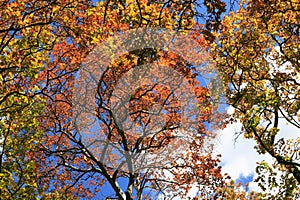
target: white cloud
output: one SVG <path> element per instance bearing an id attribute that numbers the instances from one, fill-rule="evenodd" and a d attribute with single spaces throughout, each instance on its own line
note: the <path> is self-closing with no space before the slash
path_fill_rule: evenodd
<path id="1" fill-rule="evenodd" d="M 257 162 L 264 160 L 270 164 L 274 162 L 273 158 L 267 154 L 263 155 L 258 154 L 254 148 L 256 142 L 252 139 L 245 139 L 241 134 L 235 142 L 236 135 L 241 129 L 242 123 L 238 122 L 233 124 L 229 124 L 225 129 L 219 131 L 218 139 L 216 143 L 216 147 L 215 154 L 222 154 L 221 162 L 223 173 L 227 173 L 235 180 L 242 176 L 247 177 L 254 175 L 254 179 L 257 174 L 255 173 L 256 163 Z M 285 120 L 281 119 L 279 122 L 279 128 L 280 130 L 276 138 L 278 139 L 283 137 L 285 139 L 295 138 L 300 137 L 300 130 L 291 124 L 287 124 Z M 248 185 L 250 190 L 260 191 L 260 190 L 256 182 L 252 182 Z M 234 108 L 230 106 L 227 111 L 230 114 L 234 112 Z"/>
<path id="2" fill-rule="evenodd" d="M 224 129 L 220 131 L 218 139 L 216 143 L 216 154 L 220 154 L 222 155 L 221 159 L 221 163 L 223 172 L 228 173 L 232 179 L 236 180 L 241 176 L 245 177 L 249 176 L 254 173 L 256 164 L 256 162 L 264 160 L 270 160 L 269 156 L 265 155 L 259 155 L 254 148 L 255 144 L 254 140 L 246 139 L 241 134 L 237 139 L 237 133 L 240 132 L 242 126 L 241 123 L 233 123 L 235 124 L 230 124 Z"/>

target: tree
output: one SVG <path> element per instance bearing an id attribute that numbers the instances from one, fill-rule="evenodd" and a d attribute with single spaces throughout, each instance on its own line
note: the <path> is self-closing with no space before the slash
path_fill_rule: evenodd
<path id="1" fill-rule="evenodd" d="M 280 129 L 280 123 L 285 121 L 296 128 L 300 129 L 299 100 L 299 24 L 299 3 L 295 1 L 275 1 L 271 0 L 265 1 L 251 1 L 241 1 L 240 8 L 237 12 L 224 17 L 221 30 L 217 37 L 214 49 L 214 57 L 218 68 L 223 77 L 224 86 L 229 104 L 235 108 L 235 112 L 229 121 L 240 121 L 243 125 L 242 132 L 245 138 L 253 139 L 257 142 L 256 151 L 261 154 L 268 154 L 274 158 L 275 162 L 271 166 L 264 162 L 260 163 L 256 170 L 259 176 L 257 180 L 263 191 L 270 190 L 277 188 L 278 192 L 273 196 L 267 192 L 266 198 L 290 198 L 299 193 L 300 176 L 299 151 L 299 138 L 289 138 L 279 136 L 279 132 L 289 135 Z M 280 175 L 280 182 L 275 179 Z"/>
<path id="2" fill-rule="evenodd" d="M 219 188 L 215 191 L 214 198 L 212 199 L 230 199 L 253 200 L 261 199 L 262 195 L 253 191 L 249 191 L 248 184 L 247 182 L 243 188 L 242 183 L 235 183 L 235 181 L 234 180 L 230 180 L 225 187 Z"/>
<path id="3" fill-rule="evenodd" d="M 31 155 L 37 150 L 42 138 L 42 131 L 39 130 L 37 117 L 41 114 L 41 111 L 45 105 L 45 102 L 38 93 L 39 88 L 36 79 L 39 71 L 43 66 L 43 60 L 48 59 L 45 55 L 45 50 L 48 46 L 43 35 L 47 34 L 47 30 L 38 28 L 35 20 L 32 20 L 33 16 L 29 14 L 22 19 L 22 9 L 18 9 L 22 6 L 22 2 L 2 2 L 0 6 L 0 22 L 1 26 L 0 35 L 1 40 L 0 47 L 0 141 L 0 193 L 2 198 L 7 199 L 22 199 L 32 197 L 33 195 L 37 196 L 42 192 L 36 184 L 37 174 L 34 169 L 35 162 Z M 24 5 L 27 2 L 23 1 Z"/>
<path id="4" fill-rule="evenodd" d="M 211 104 L 209 91 L 200 85 L 196 77 L 201 73 L 196 66 L 189 62 L 193 57 L 200 64 L 205 58 L 197 55 L 196 50 L 205 50 L 207 43 L 199 32 L 203 32 L 208 39 L 212 36 L 209 31 L 217 29 L 225 4 L 220 1 L 206 1 L 202 2 L 186 1 L 102 1 L 95 3 L 87 0 L 83 1 L 17 1 L 1 2 L 0 21 L 1 26 L 0 33 L 1 38 L 0 51 L 1 60 L 0 77 L 1 90 L 0 103 L 0 131 L 1 143 L 0 176 L 1 196 L 8 199 L 40 198 L 47 199 L 68 199 L 89 198 L 95 195 L 106 185 L 110 185 L 118 197 L 122 199 L 167 197 L 178 196 L 183 198 L 192 186 L 197 185 L 201 197 L 209 196 L 218 187 L 222 187 L 224 182 L 220 172 L 219 159 L 211 156 L 209 141 L 214 135 L 207 130 L 206 124 L 212 121 L 213 108 Z M 191 45 L 196 45 L 195 49 L 182 46 L 173 39 L 166 40 L 170 35 L 164 34 L 154 44 L 161 42 L 170 42 L 175 45 L 174 52 L 169 52 L 165 47 L 156 48 L 135 49 L 112 61 L 103 76 L 97 78 L 98 89 L 95 95 L 95 113 L 100 126 L 97 132 L 108 140 L 107 144 L 114 145 L 125 154 L 110 152 L 105 145 L 98 150 L 82 140 L 83 134 L 73 126 L 74 104 L 72 100 L 78 91 L 73 83 L 81 75 L 76 73 L 86 64 L 86 57 L 91 56 L 99 43 L 109 40 L 110 36 L 123 35 L 128 31 L 147 27 L 151 30 L 157 27 L 180 32 L 179 36 L 191 39 Z M 166 81 L 158 75 L 150 77 L 147 82 L 134 90 L 130 97 L 129 108 L 131 123 L 138 126 L 139 130 L 125 129 L 120 122 L 121 117 L 116 119 L 113 113 L 107 110 L 116 97 L 110 92 L 118 87 L 118 81 L 133 72 L 132 76 L 134 80 L 147 71 L 139 70 L 138 66 L 150 63 L 155 72 L 161 72 L 157 66 L 162 65 L 166 72 L 174 72 L 167 78 L 174 77 Z M 179 150 L 175 156 L 166 160 L 153 159 L 152 155 L 158 155 L 173 149 Z M 184 98 L 191 100 L 198 108 L 189 110 L 189 102 L 180 101 L 179 95 L 192 94 Z M 150 160 L 144 169 L 133 170 L 137 163 L 141 163 L 146 159 Z M 132 163 L 132 157 L 127 156 L 124 163 L 118 163 L 118 158 L 128 154 L 135 157 L 136 163 Z M 208 16 L 198 12 L 198 8 L 204 5 L 208 8 Z M 173 91 L 185 84 L 191 89 Z M 207 20 L 206 28 L 197 22 L 201 19 Z M 154 34 L 143 34 L 149 42 Z M 127 180 L 125 190 L 120 183 L 123 179 Z M 151 78 L 161 78 L 158 82 L 151 82 Z M 162 30 L 156 30 L 155 36 L 161 34 Z M 157 133 L 142 132 L 141 129 Z M 192 128 L 182 126 L 183 122 Z M 120 47 L 110 44 L 110 48 Z M 149 114 L 156 112 L 158 116 Z M 99 155 L 105 156 L 103 161 Z M 120 169 L 114 165 L 120 164 Z"/>
<path id="5" fill-rule="evenodd" d="M 43 79 L 42 71 L 46 68 L 48 72 L 52 71 L 46 63 L 51 62 L 51 57 L 49 53 L 55 43 L 58 44 L 57 40 L 62 40 L 67 25 L 68 19 L 74 18 L 70 11 L 76 8 L 84 9 L 83 4 L 78 4 L 74 2 L 56 1 L 2 1 L 0 5 L 0 25 L 1 23 L 0 36 L 1 40 L 0 47 L 0 119 L 0 137 L 1 141 L 0 154 L 0 188 L 1 197 L 5 199 L 28 199 L 37 198 L 44 195 L 46 189 L 38 184 L 38 181 L 41 176 L 41 172 L 37 170 L 38 166 L 37 158 L 39 154 L 40 146 L 43 142 L 44 132 L 40 123 L 41 117 L 46 104 L 46 99 L 43 91 L 47 86 L 47 81 L 54 77 L 45 76 L 49 79 Z M 55 194 L 51 196 L 55 199 Z"/>
<path id="6" fill-rule="evenodd" d="M 213 192 L 215 188 L 222 185 L 223 181 L 218 164 L 218 158 L 213 158 L 209 151 L 210 147 L 202 144 L 211 137 L 204 124 L 211 121 L 212 107 L 207 89 L 201 87 L 196 78 L 199 73 L 196 67 L 184 60 L 179 55 L 159 49 L 135 49 L 114 60 L 105 70 L 104 74 L 94 74 L 98 88 L 95 97 L 88 102 L 97 106 L 88 107 L 94 115 L 100 127 L 95 130 L 99 137 L 86 138 L 79 128 L 74 127 L 71 120 L 76 110 L 72 101 L 76 95 L 81 96 L 81 91 L 87 91 L 91 88 L 77 88 L 73 86 L 73 80 L 84 75 L 73 73 L 86 64 L 86 56 L 91 57 L 93 53 L 89 54 L 100 42 L 109 41 L 109 36 L 124 35 L 128 29 L 133 30 L 140 27 L 160 27 L 180 31 L 187 37 L 191 37 L 204 50 L 206 43 L 198 31 L 201 26 L 194 21 L 195 15 L 195 3 L 188 1 L 151 2 L 141 1 L 108 1 L 97 3 L 95 7 L 91 6 L 82 12 L 81 8 L 71 8 L 74 18 L 64 13 L 68 26 L 64 24 L 57 27 L 63 29 L 60 36 L 49 52 L 51 60 L 46 63 L 46 68 L 40 74 L 41 80 L 47 80 L 40 92 L 47 100 L 47 107 L 41 120 L 41 126 L 45 132 L 44 141 L 41 147 L 36 167 L 41 175 L 39 183 L 40 188 L 50 184 L 47 191 L 52 194 L 58 191 L 62 194 L 88 198 L 93 196 L 105 185 L 110 185 L 118 198 L 125 199 L 156 198 L 162 196 L 169 198 L 173 196 L 185 197 L 192 185 L 196 184 L 201 195 L 206 196 Z M 174 70 L 192 86 L 190 93 L 194 94 L 198 107 L 187 114 L 197 123 L 192 126 L 193 132 L 180 132 L 191 136 L 190 141 L 178 140 L 177 135 L 183 120 L 181 108 L 185 102 L 179 102 L 171 86 L 176 83 L 179 87 L 183 80 L 174 78 L 166 87 L 160 82 L 155 83 L 151 82 L 137 88 L 130 96 L 129 109 L 132 124 L 138 125 L 139 131 L 122 127 L 122 116 L 116 119 L 112 110 L 112 98 L 118 98 L 111 93 L 118 87 L 117 83 L 124 75 L 129 76 L 130 72 L 138 78 L 137 74 L 143 75 L 144 71 L 131 71 L 146 63 L 151 63 L 154 67 L 160 64 L 170 71 Z M 140 156 L 145 152 L 152 155 L 158 155 L 168 150 L 179 149 L 183 144 L 187 148 L 178 152 L 171 162 L 164 162 L 160 159 L 151 159 L 143 169 L 135 170 L 136 164 L 132 160 L 139 161 L 150 158 Z M 161 127 L 148 114 L 153 111 L 158 112 L 165 120 L 165 126 Z M 80 118 L 80 129 L 91 122 L 87 119 Z M 159 129 L 153 134 L 143 133 L 142 129 L 151 131 L 157 125 Z M 105 59 L 98 61 L 101 54 L 95 54 L 94 59 L 101 64 Z M 122 49 L 113 42 L 107 48 L 117 48 Z M 123 179 L 127 180 L 125 189 L 120 183 Z M 95 146 L 93 142 L 100 140 L 101 145 Z M 121 81 L 123 90 L 127 85 Z M 152 103 L 159 106 L 151 108 Z M 87 139 L 93 139 L 93 141 L 87 143 Z M 197 112 L 202 114 L 197 117 Z M 164 41 L 163 37 L 158 41 Z"/>

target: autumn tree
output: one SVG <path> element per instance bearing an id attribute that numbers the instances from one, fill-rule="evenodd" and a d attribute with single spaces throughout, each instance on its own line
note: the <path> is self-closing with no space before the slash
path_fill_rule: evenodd
<path id="1" fill-rule="evenodd" d="M 245 138 L 256 140 L 256 149 L 258 153 L 270 155 L 276 161 L 271 165 L 265 162 L 259 163 L 256 170 L 258 176 L 257 181 L 262 190 L 266 192 L 265 198 L 285 199 L 294 197 L 299 191 L 300 178 L 299 147 L 299 137 L 292 138 L 279 126 L 282 122 L 300 129 L 299 100 L 299 7 L 299 1 L 275 1 L 271 0 L 265 1 L 240 1 L 240 9 L 234 13 L 224 17 L 222 21 L 222 29 L 217 37 L 214 49 L 214 57 L 218 68 L 223 77 L 224 86 L 229 104 L 235 108 L 235 112 L 228 120 L 232 122 L 239 121 L 244 125 L 241 131 Z M 275 188 L 278 194 L 269 194 Z"/>
<path id="2" fill-rule="evenodd" d="M 0 190 L 1 198 L 8 199 L 26 199 L 37 198 L 44 195 L 48 188 L 42 187 L 38 184 L 38 180 L 43 177 L 42 172 L 37 170 L 38 166 L 37 158 L 39 157 L 40 145 L 42 145 L 45 132 L 40 124 L 47 101 L 45 91 L 50 81 L 58 78 L 59 74 L 55 74 L 55 79 L 51 74 L 51 66 L 46 64 L 52 61 L 49 51 L 53 49 L 54 44 L 57 45 L 67 39 L 66 29 L 72 30 L 67 24 L 73 16 L 72 10 L 78 9 L 83 10 L 84 3 L 81 4 L 73 2 L 57 1 L 38 1 L 2 1 L 0 4 L 0 36 L 1 40 L 0 47 L 0 136 L 1 142 L 0 153 Z M 55 199 L 58 195 L 52 195 Z M 44 74 L 40 73 L 44 70 Z"/>
<path id="3" fill-rule="evenodd" d="M 249 183 L 247 183 L 243 186 L 241 182 L 237 183 L 233 180 L 231 180 L 231 181 L 227 183 L 225 187 L 219 188 L 216 190 L 212 198 L 213 199 L 231 199 L 250 200 L 257 200 L 262 198 L 262 194 L 254 191 L 249 191 Z"/>
<path id="4" fill-rule="evenodd" d="M 89 1 L 62 1 L 58 0 L 48 1 L 37 0 L 33 1 L 16 1 L 1 1 L 0 21 L 1 53 L 0 83 L 1 87 L 0 105 L 1 119 L 0 127 L 1 147 L 0 172 L 1 196 L 10 199 L 38 198 L 49 199 L 63 199 L 90 198 L 98 193 L 104 186 L 109 185 L 113 188 L 115 195 L 122 199 L 134 199 L 180 196 L 183 199 L 194 184 L 203 197 L 214 192 L 215 188 L 223 185 L 218 158 L 213 158 L 209 151 L 212 147 L 206 144 L 213 136 L 206 128 L 206 124 L 211 122 L 213 113 L 209 91 L 200 85 L 196 77 L 203 72 L 188 59 L 194 58 L 199 63 L 205 62 L 205 56 L 199 56 L 194 52 L 206 50 L 206 42 L 199 33 L 203 32 L 208 40 L 211 36 L 210 31 L 217 29 L 225 4 L 220 1 L 100 1 L 96 3 Z M 182 46 L 173 39 L 163 38 L 147 38 L 147 41 L 166 42 L 176 43 L 173 52 L 164 47 L 134 49 L 116 57 L 106 67 L 103 76 L 96 77 L 97 89 L 92 110 L 100 127 L 93 131 L 105 137 L 109 144 L 116 144 L 115 149 L 122 150 L 127 154 L 138 156 L 144 151 L 150 154 L 147 159 L 155 165 L 137 171 L 132 169 L 133 163 L 126 156 L 125 163 L 118 163 L 118 159 L 125 154 L 107 151 L 106 145 L 93 147 L 86 141 L 81 131 L 74 126 L 74 96 L 87 88 L 76 88 L 74 81 L 83 74 L 77 72 L 87 64 L 86 56 L 92 55 L 97 46 L 111 37 L 124 34 L 129 30 L 156 27 L 174 31 L 179 31 L 181 35 L 197 44 L 195 50 L 188 45 Z M 118 81 L 134 72 L 133 76 L 143 71 L 131 71 L 149 62 L 153 67 L 160 66 L 177 75 L 168 82 L 159 81 L 155 82 L 149 78 L 150 84 L 146 82 L 138 87 L 130 94 L 129 109 L 132 124 L 138 125 L 139 130 L 125 129 L 120 122 L 108 108 L 112 109 L 112 99 L 116 97 L 110 92 L 118 87 Z M 192 94 L 190 100 L 197 104 L 197 108 L 186 114 L 191 118 L 184 124 L 191 124 L 191 129 L 182 126 L 184 121 L 183 108 L 190 109 L 188 102 L 180 101 L 180 97 L 186 91 Z M 166 154 L 166 149 L 177 149 L 177 157 L 169 158 L 168 163 L 153 159 L 151 155 Z M 191 91 L 183 90 L 175 93 L 176 86 L 180 88 L 185 80 Z M 179 134 L 189 135 L 188 141 L 180 140 Z M 208 15 L 199 12 L 198 8 L 207 7 Z M 122 178 L 128 180 L 125 189 L 121 186 Z M 149 117 L 149 112 L 157 112 L 158 116 L 153 118 Z M 199 24 L 200 19 L 207 20 L 206 26 Z M 94 59 L 99 62 L 105 62 L 99 55 Z M 164 118 L 163 125 L 154 120 Z M 147 157 L 133 158 L 139 162 Z M 107 47 L 120 48 L 115 44 L 111 44 Z M 145 134 L 142 129 L 154 132 Z M 84 119 L 83 123 L 88 124 L 88 119 Z M 163 32 L 158 30 L 156 36 Z M 120 169 L 114 165 L 120 164 Z"/>
<path id="5" fill-rule="evenodd" d="M 32 154 L 38 150 L 38 145 L 41 144 L 43 132 L 39 129 L 37 118 L 45 106 L 45 102 L 38 93 L 39 89 L 37 82 L 38 72 L 44 67 L 44 63 L 47 59 L 46 50 L 51 44 L 47 35 L 49 31 L 38 26 L 38 24 L 45 24 L 49 23 L 46 19 L 38 21 L 34 19 L 34 12 L 29 12 L 24 14 L 26 1 L 21 2 L 1 2 L 0 7 L 0 36 L 1 40 L 0 47 L 0 142 L 0 192 L 1 198 L 8 199 L 22 199 L 40 195 L 42 191 L 37 187 L 36 180 L 38 176 L 34 169 L 35 162 L 32 158 Z"/>
<path id="6" fill-rule="evenodd" d="M 196 23 L 195 19 L 196 15 L 195 3 L 187 1 L 152 2 L 140 1 L 130 1 L 126 2 L 112 1 L 106 2 L 98 2 L 96 6 L 77 13 L 81 22 L 74 21 L 74 26 L 67 37 L 71 42 L 64 41 L 55 45 L 50 52 L 53 57 L 47 64 L 47 69 L 40 76 L 51 75 L 53 79 L 46 77 L 48 85 L 42 93 L 48 96 L 46 114 L 42 121 L 42 125 L 47 132 L 42 148 L 43 153 L 40 157 L 39 164 L 39 169 L 60 179 L 44 181 L 39 184 L 52 184 L 56 187 L 48 188 L 54 192 L 58 190 L 65 194 L 76 194 L 76 196 L 89 197 L 95 194 L 106 185 L 110 185 L 117 197 L 121 199 L 171 197 L 177 196 L 185 198 L 192 185 L 196 185 L 201 195 L 205 196 L 213 192 L 217 186 L 221 186 L 223 182 L 218 165 L 218 158 L 213 158 L 209 151 L 210 147 L 204 144 L 212 135 L 206 130 L 205 123 L 211 122 L 212 107 L 207 89 L 201 87 L 196 78 L 202 71 L 182 58 L 183 54 L 176 55 L 176 50 L 181 49 L 187 52 L 192 49 L 189 45 L 175 49 L 175 53 L 169 52 L 166 48 L 149 45 L 149 41 L 154 40 L 158 46 L 160 42 L 176 42 L 171 39 L 164 41 L 164 35 L 160 38 L 151 38 L 151 33 L 139 35 L 133 35 L 128 38 L 127 47 L 136 43 L 142 47 L 144 41 L 150 48 L 133 49 L 120 55 L 116 53 L 112 54 L 113 59 L 106 63 L 105 51 L 123 50 L 116 41 L 109 38 L 124 35 L 130 30 L 135 30 L 137 34 L 146 30 L 137 28 L 149 27 L 149 31 L 156 27 L 179 31 L 186 37 L 191 37 L 198 46 L 198 50 L 205 50 L 206 42 L 199 33 L 202 26 Z M 165 69 L 174 70 L 189 83 L 192 88 L 189 92 L 193 94 L 197 103 L 197 108 L 188 113 L 192 120 L 196 122 L 188 132 L 180 131 L 183 118 L 181 112 L 186 102 L 180 102 L 171 86 L 183 84 L 183 79 L 174 79 L 170 83 L 160 82 L 146 82 L 135 89 L 130 95 L 129 108 L 131 121 L 128 128 L 122 125 L 122 116 L 116 117 L 112 99 L 118 100 L 114 93 L 117 87 L 124 90 L 128 89 L 123 80 L 129 80 L 123 76 L 145 77 L 146 71 L 138 71 L 138 67 L 149 62 L 153 67 L 162 65 Z M 91 126 L 92 122 L 89 117 L 75 118 L 85 112 L 76 113 L 80 108 L 76 107 L 76 99 L 82 96 L 91 89 L 97 89 L 92 99 L 83 102 L 88 105 L 88 109 L 96 118 L 98 128 Z M 101 66 L 106 64 L 101 73 L 94 71 L 88 80 L 82 72 L 90 65 Z M 152 158 L 156 155 L 167 154 L 167 149 L 172 150 L 177 149 L 177 157 L 169 158 L 166 161 Z M 87 88 L 80 84 L 73 86 L 73 77 L 76 81 L 80 77 L 84 77 L 83 81 L 94 81 L 97 85 L 93 88 Z M 149 112 L 158 112 L 160 117 L 165 119 L 164 126 L 160 127 L 153 118 L 149 118 Z M 136 170 L 136 160 L 139 164 L 142 160 L 148 159 L 147 164 L 143 169 Z M 176 144 L 179 133 L 190 135 L 189 142 L 180 139 Z M 112 43 L 107 43 L 100 48 L 96 46 L 107 41 Z M 127 180 L 125 188 L 121 185 L 123 179 Z M 185 53 L 191 57 L 200 58 L 195 53 L 190 55 Z M 72 125 L 74 117 L 79 124 Z M 150 157 L 141 157 L 145 151 Z M 83 128 L 93 128 L 84 133 Z M 138 129 L 131 129 L 132 125 L 137 125 Z M 94 137 L 88 137 L 92 132 L 96 133 Z M 163 31 L 157 30 L 156 37 Z M 152 131 L 151 135 L 142 130 Z M 186 149 L 179 150 L 184 144 Z M 73 75 L 80 68 L 80 73 Z M 67 186 L 71 182 L 74 187 Z M 119 82 L 125 85 L 119 87 Z"/>

